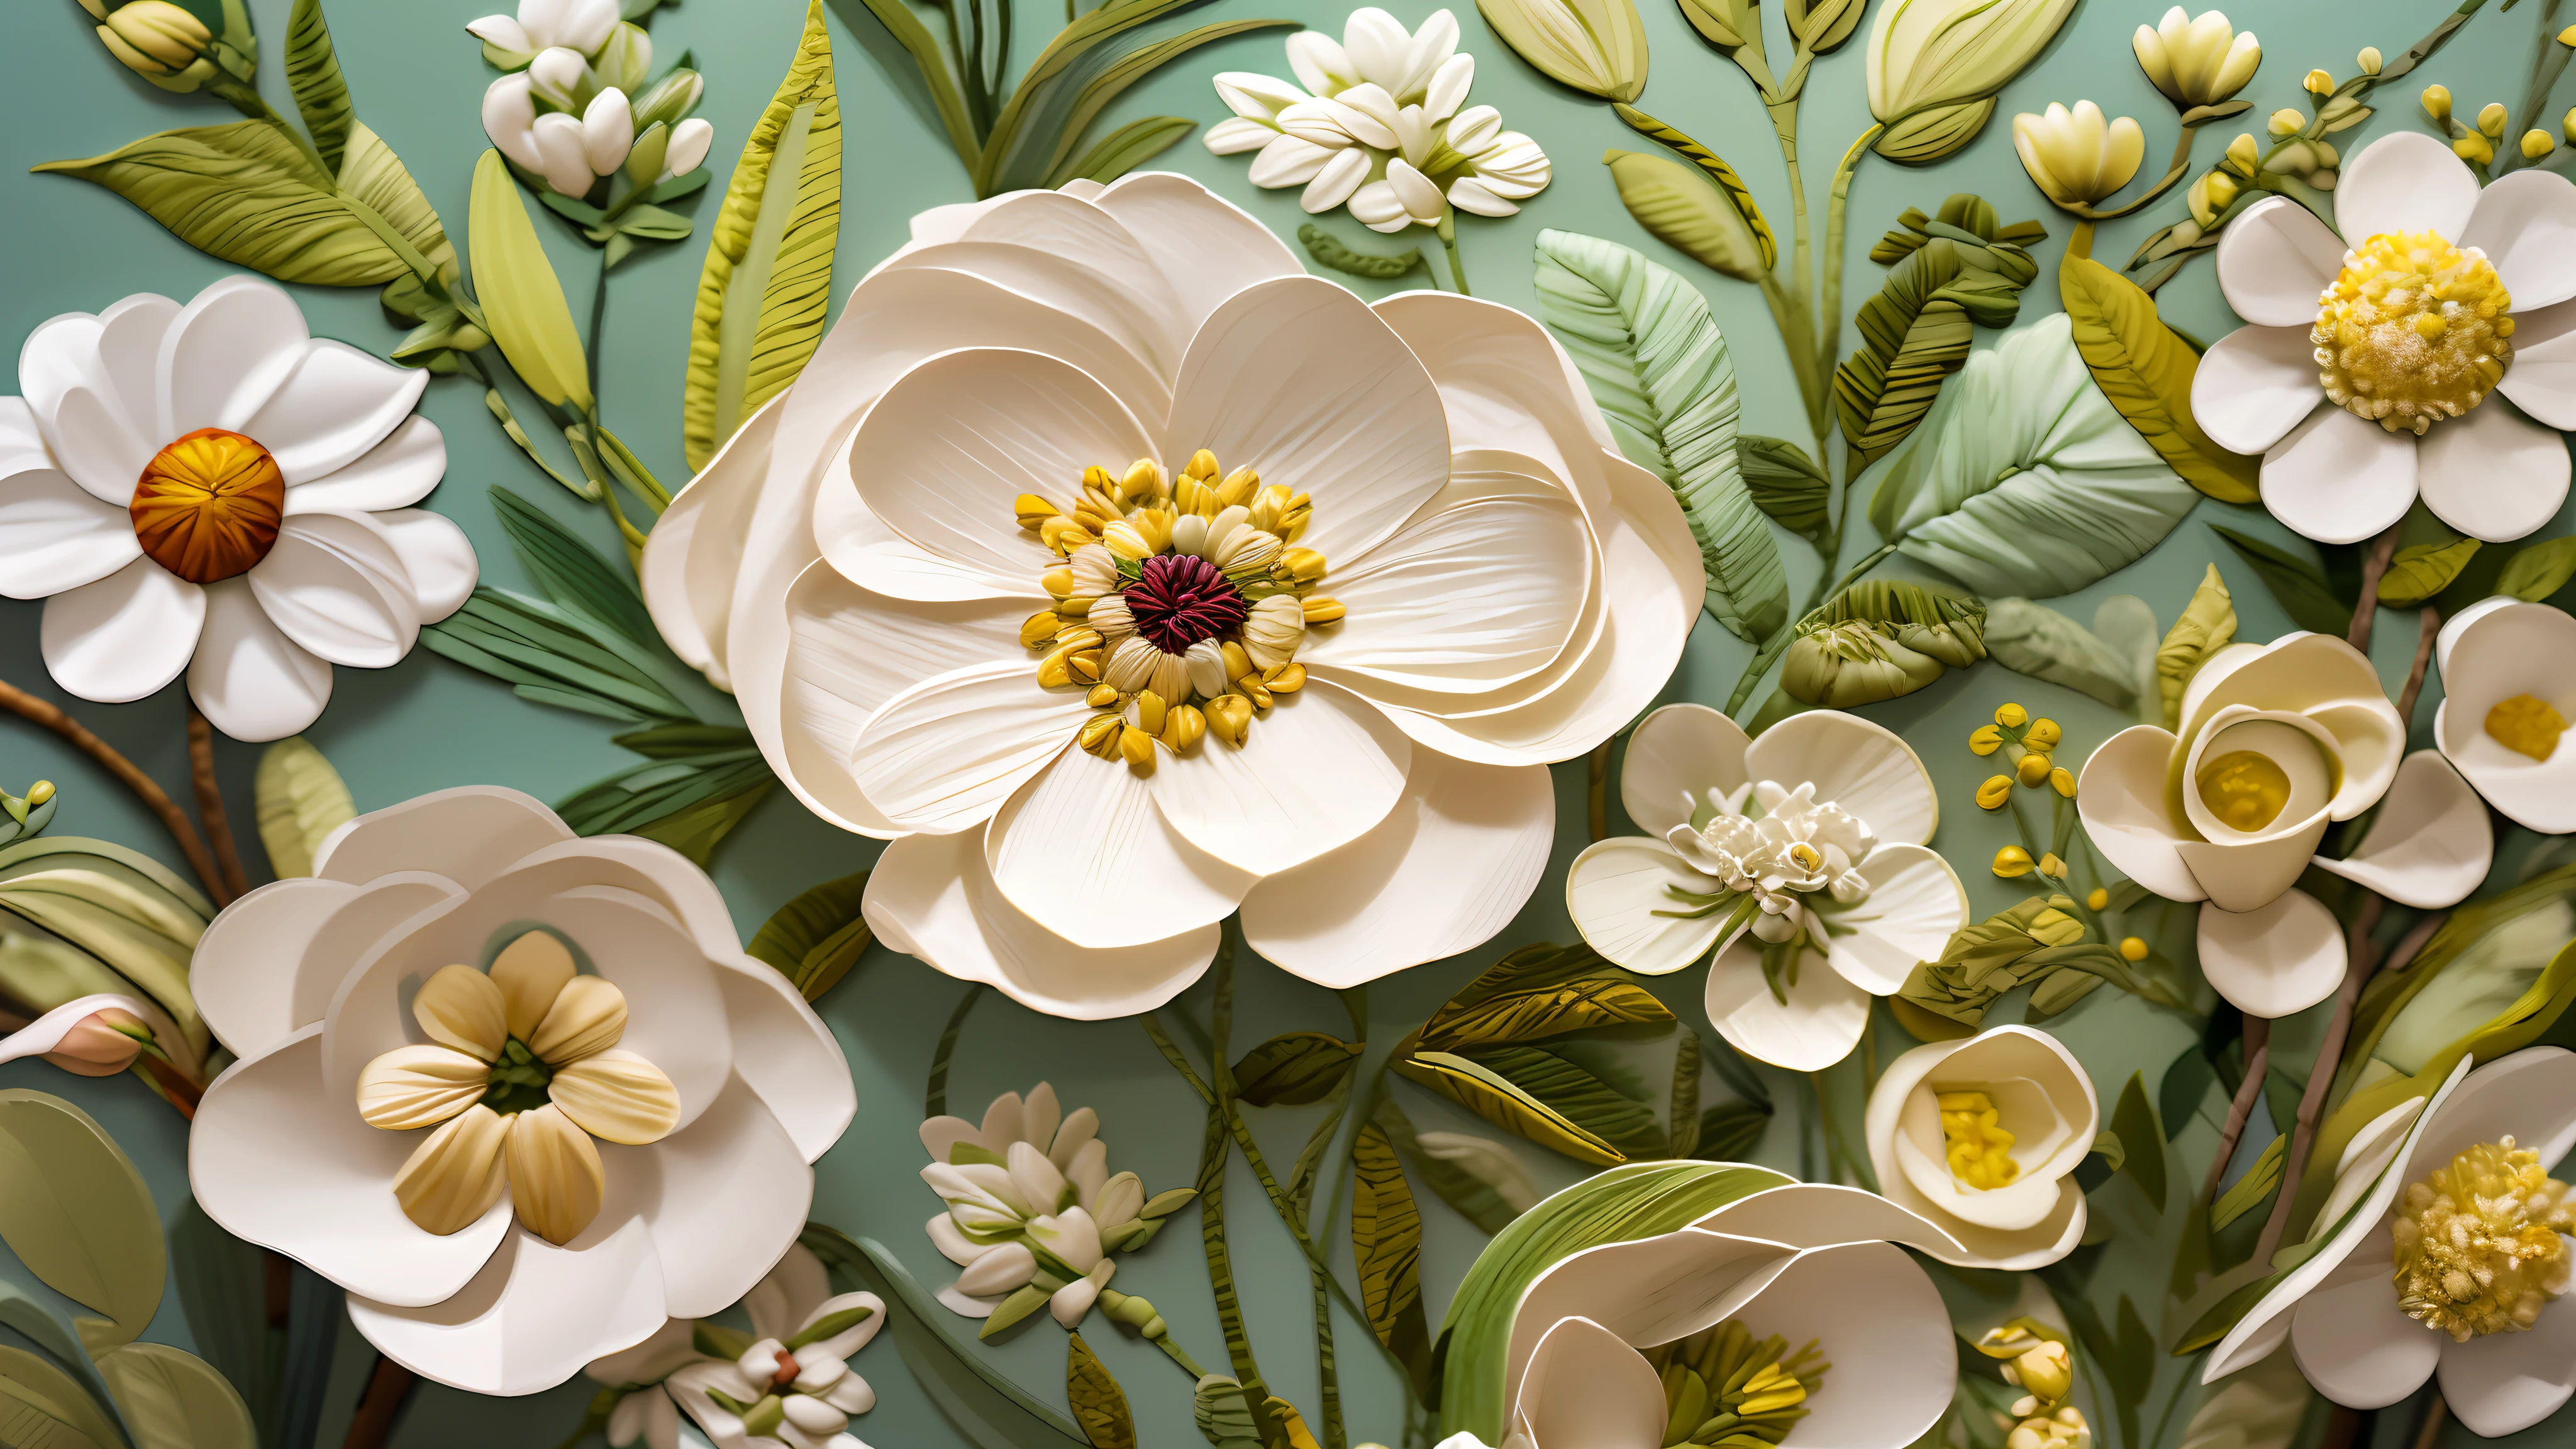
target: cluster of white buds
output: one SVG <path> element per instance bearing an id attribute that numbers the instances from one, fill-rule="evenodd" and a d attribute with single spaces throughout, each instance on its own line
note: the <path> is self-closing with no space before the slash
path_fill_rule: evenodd
<path id="1" fill-rule="evenodd" d="M 652 42 L 642 27 L 620 20 L 616 0 L 523 0 L 516 15 L 487 15 L 466 27 L 484 43 L 485 58 L 506 72 L 487 89 L 481 110 L 485 131 L 504 156 L 556 193 L 579 199 L 622 168 L 638 188 L 689 173 L 703 163 L 714 136 L 708 121 L 689 117 L 703 93 L 703 77 L 687 66 L 675 66 L 650 81 Z"/>

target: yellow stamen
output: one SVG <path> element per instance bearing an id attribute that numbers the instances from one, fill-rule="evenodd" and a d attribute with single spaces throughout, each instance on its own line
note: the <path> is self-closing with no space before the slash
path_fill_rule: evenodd
<path id="1" fill-rule="evenodd" d="M 1252 715 L 1252 702 L 1240 695 L 1226 694 L 1208 700 L 1205 711 L 1209 731 L 1230 744 L 1239 747 L 1244 743 Z"/>
<path id="2" fill-rule="evenodd" d="M 2490 709 L 2483 723 L 2484 732 L 2498 744 L 2542 763 L 2551 758 L 2569 723 L 2553 706 L 2526 692 L 2500 701 Z"/>
<path id="3" fill-rule="evenodd" d="M 1154 736 L 1141 729 L 1127 729 L 1119 738 L 1121 752 L 1128 764 L 1140 774 L 1151 774 L 1156 762 Z"/>
<path id="4" fill-rule="evenodd" d="M 2478 248 L 2460 249 L 2436 232 L 2373 235 L 2346 254 L 2344 267 L 2323 294 L 2311 336 L 2324 390 L 2334 403 L 2389 430 L 2423 434 L 2433 421 L 2462 415 L 2479 404 L 2502 376 L 2512 357 L 2511 298 L 2492 264 Z"/>
<path id="5" fill-rule="evenodd" d="M 1136 714 L 1134 720 L 1135 727 L 1147 735 L 1158 736 L 1163 732 L 1166 721 L 1167 705 L 1160 695 L 1149 689 L 1139 693 L 1135 700 Z"/>
<path id="6" fill-rule="evenodd" d="M 2265 829 L 2282 813 L 2291 791 L 2290 779 L 2278 763 L 2259 752 L 2239 749 L 2203 762 L 2195 778 L 2201 800 L 2219 821 L 2237 831 L 2251 833 Z"/>
<path id="7" fill-rule="evenodd" d="M 2462 1343 L 2474 1336 L 2530 1329 L 2543 1306 L 2567 1290 L 2571 1266 L 2560 1234 L 2576 1229 L 2576 1216 L 2565 1202 L 2569 1185 L 2550 1178 L 2532 1149 L 2518 1148 L 2509 1134 L 2494 1142 L 2473 1145 L 2404 1190 L 2390 1224 L 2395 1257 L 2394 1281 L 2402 1311 Z"/>
<path id="8" fill-rule="evenodd" d="M 1085 752 L 1104 759 L 1115 758 L 1120 753 L 1119 740 L 1125 729 L 1123 721 L 1115 714 L 1101 714 L 1086 720 L 1077 733 L 1077 744 Z"/>
<path id="9" fill-rule="evenodd" d="M 1015 499 L 1014 507 L 1020 527 L 1036 531 L 1048 518 L 1058 516 L 1060 512 L 1051 502 L 1035 494 L 1021 494 Z"/>
<path id="10" fill-rule="evenodd" d="M 1020 640 L 1025 647 L 1039 647 L 1056 638 L 1063 626 L 1063 620 L 1055 610 L 1050 609 L 1033 614 L 1021 625 Z"/>
<path id="11" fill-rule="evenodd" d="M 242 575 L 266 557 L 277 539 L 287 491 L 281 470 L 267 449 L 246 436 L 218 428 L 197 429 L 160 450 L 146 465 L 129 505 L 130 522 L 144 553 L 171 574 L 199 585 Z"/>
<path id="12" fill-rule="evenodd" d="M 1999 1112 L 1988 1093 L 1981 1091 L 1948 1091 L 1935 1096 L 1945 1141 L 1945 1156 L 1953 1175 L 1971 1187 L 1986 1191 L 2012 1184 L 2021 1169 L 2009 1154 L 2015 1135 L 1999 1127 Z"/>
<path id="13" fill-rule="evenodd" d="M 1085 698 L 1086 706 L 1096 709 L 1105 709 L 1115 706 L 1118 702 L 1118 692 L 1113 686 L 1104 683 L 1093 686 Z"/>
<path id="14" fill-rule="evenodd" d="M 1345 607 L 1339 600 L 1319 596 L 1305 599 L 1302 604 L 1303 617 L 1307 624 L 1321 624 L 1336 621 L 1345 617 Z"/>
<path id="15" fill-rule="evenodd" d="M 1992 873 L 2000 878 L 2011 879 L 2030 873 L 2035 863 L 2027 851 L 2019 846 L 2007 846 L 1997 850 L 1990 868 Z"/>
<path id="16" fill-rule="evenodd" d="M 1217 477 L 1220 471 L 1218 459 L 1209 449 L 1201 448 L 1194 452 L 1185 466 L 1183 476 L 1188 479 L 1200 482 Z"/>

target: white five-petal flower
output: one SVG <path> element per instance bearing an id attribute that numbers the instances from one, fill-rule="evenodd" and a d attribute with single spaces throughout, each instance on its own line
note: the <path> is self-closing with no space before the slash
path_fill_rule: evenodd
<path id="1" fill-rule="evenodd" d="M 794 1449 L 866 1449 L 862 1442 L 846 1431 L 850 1418 L 869 1412 L 877 1403 L 873 1387 L 847 1364 L 885 1325 L 885 1302 L 872 1292 L 832 1293 L 824 1264 L 800 1244 L 789 1249 L 782 1261 L 742 1301 L 756 1340 L 734 1361 L 699 1359 L 675 1370 L 664 1383 L 665 1391 L 707 1434 L 717 1449 L 764 1449 L 773 1442 Z"/>

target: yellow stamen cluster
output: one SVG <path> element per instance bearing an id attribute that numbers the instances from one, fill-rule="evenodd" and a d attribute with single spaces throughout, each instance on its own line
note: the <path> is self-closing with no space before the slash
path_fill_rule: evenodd
<path id="1" fill-rule="evenodd" d="M 1821 1360 L 1813 1340 L 1792 1355 L 1784 1338 L 1776 1335 L 1757 1340 L 1740 1321 L 1728 1320 L 1712 1328 L 1648 1351 L 1647 1358 L 1661 1376 L 1669 1413 L 1661 1443 L 1669 1449 L 1687 1445 L 1730 1445 L 1735 1449 L 1780 1443 L 1795 1423 L 1809 1412 L 1804 1404 L 1831 1365 Z"/>
<path id="2" fill-rule="evenodd" d="M 2292 791 L 2289 777 L 2278 763 L 2258 751 L 2236 750 L 2203 761 L 2194 782 L 2202 802 L 2220 822 L 2237 831 L 2251 833 L 2264 829 L 2280 816 Z"/>
<path id="3" fill-rule="evenodd" d="M 1946 1091 L 1935 1096 L 1945 1141 L 1945 1158 L 1954 1176 L 1971 1187 L 1984 1191 L 2009 1185 L 2018 1178 L 2020 1167 L 2009 1155 L 2015 1137 L 1999 1126 L 1999 1110 L 1984 1091 Z"/>
<path id="4" fill-rule="evenodd" d="M 2509 1134 L 2496 1142 L 2473 1145 L 2405 1190 L 2391 1222 L 2399 1306 L 2406 1314 L 2465 1343 L 2473 1336 L 2530 1329 L 2544 1305 L 2567 1289 L 2571 1269 L 2561 1234 L 2576 1229 L 2576 1217 L 2567 1204 L 2568 1185 L 2548 1177 L 2534 1150 L 2517 1147 Z"/>
<path id="5" fill-rule="evenodd" d="M 2423 434 L 2434 420 L 2466 414 L 2494 388 L 2512 359 L 2511 296 L 2482 250 L 2458 248 L 2435 231 L 2373 235 L 2346 254 L 2343 269 L 2320 297 L 2320 313 L 2311 333 L 2322 386 L 2332 402 L 2389 430 Z"/>
<path id="6" fill-rule="evenodd" d="M 2072 773 L 2054 764 L 2053 752 L 2063 739 L 2062 727 L 2050 718 L 2031 718 L 2022 706 L 2008 702 L 1995 710 L 1993 723 L 1977 727 L 1970 736 L 1969 747 L 1980 758 L 2004 751 L 2012 766 L 2011 773 L 1990 776 L 1976 789 L 1975 804 L 1987 811 L 2001 810 L 2009 804 L 2014 783 L 2033 789 L 2047 787 L 2070 799 L 2076 794 L 2076 781 Z"/>
<path id="7" fill-rule="evenodd" d="M 2483 723 L 2483 731 L 2498 744 L 2543 763 L 2552 757 L 2569 723 L 2554 706 L 2526 692 L 2501 700 L 2490 709 Z"/>

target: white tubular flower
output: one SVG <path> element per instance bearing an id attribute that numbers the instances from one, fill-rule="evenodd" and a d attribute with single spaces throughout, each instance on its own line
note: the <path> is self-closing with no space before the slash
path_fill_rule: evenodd
<path id="1" fill-rule="evenodd" d="M 734 1361 L 702 1360 L 675 1371 L 665 1383 L 669 1394 L 719 1449 L 760 1449 L 775 1443 L 794 1449 L 854 1449 L 860 1442 L 845 1432 L 852 1417 L 869 1412 L 877 1403 L 873 1388 L 847 1364 L 885 1325 L 885 1303 L 873 1293 L 831 1294 L 826 1269 L 799 1244 L 742 1300 L 757 1340 Z"/>
<path id="2" fill-rule="evenodd" d="M 2069 1254 L 2086 1231 L 2086 1198 L 2071 1174 L 2092 1147 L 2099 1128 L 2098 1100 L 2083 1067 L 2053 1036 L 2019 1026 L 2003 1026 L 1965 1040 L 1920 1046 L 1891 1061 L 1869 1098 L 1864 1131 L 1873 1167 L 1888 1199 L 1940 1226 L 1967 1248 L 1965 1255 L 1933 1254 L 1961 1266 L 2017 1270 L 2039 1268 Z"/>
<path id="3" fill-rule="evenodd" d="M 557 46 L 546 49 L 537 54 L 527 69 L 537 98 L 559 110 L 572 111 L 579 105 L 581 92 L 592 83 L 591 71 L 584 57 L 570 48 Z"/>
<path id="4" fill-rule="evenodd" d="M 523 70 L 500 76 L 488 87 L 482 105 L 482 120 L 487 136 L 505 156 L 525 170 L 542 173 L 545 163 L 535 143 L 533 129 L 537 114 L 530 76 Z"/>
<path id="5" fill-rule="evenodd" d="M 2172 7 L 2155 27 L 2139 26 L 2133 37 L 2133 49 L 2142 70 L 2153 85 L 2177 105 L 2186 109 L 2216 104 L 2232 97 L 2252 78 L 2261 61 L 2261 48 L 2253 32 L 2235 34 L 2226 15 L 2214 10 L 2189 18 L 2181 6 Z"/>
<path id="6" fill-rule="evenodd" d="M 2020 113 L 2013 120 L 2015 148 L 2030 178 L 2057 205 L 2069 207 L 2089 205 L 2115 194 L 2134 176 L 2145 151 L 2143 131 L 2134 119 L 2125 116 L 2107 121 L 2093 101 L 2080 99 L 2072 111 L 2052 101 L 2043 115 Z"/>
<path id="7" fill-rule="evenodd" d="M 522 0 L 515 16 L 494 14 L 469 22 L 466 30 L 496 49 L 524 56 L 558 46 L 587 56 L 601 49 L 621 24 L 618 0 Z"/>
<path id="8" fill-rule="evenodd" d="M 2576 750 L 2563 736 L 2576 711 L 2568 661 L 2576 658 L 2576 619 L 2554 607 L 2497 596 L 2463 610 L 2441 628 L 2435 651 L 2445 694 L 2434 721 L 2434 735 L 2443 754 L 2490 805 L 2524 827 L 2551 835 L 2576 831 Z"/>

